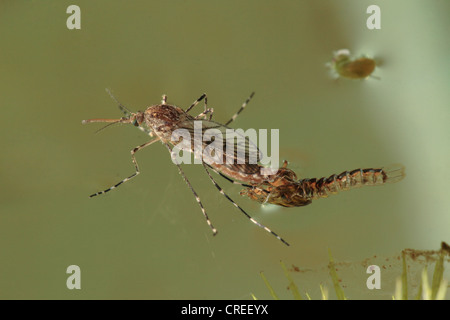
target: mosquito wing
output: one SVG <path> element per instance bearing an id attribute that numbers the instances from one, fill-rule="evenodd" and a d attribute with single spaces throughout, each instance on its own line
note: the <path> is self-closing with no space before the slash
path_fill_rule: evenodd
<path id="1" fill-rule="evenodd" d="M 191 150 L 197 158 L 200 158 L 208 164 L 215 164 L 216 167 L 224 166 L 232 170 L 248 174 L 259 173 L 261 166 L 257 163 L 261 160 L 262 156 L 260 151 L 252 140 L 247 134 L 252 132 L 240 132 L 240 130 L 235 130 L 217 122 L 205 120 L 189 120 L 179 124 L 180 128 L 185 129 L 189 132 L 191 139 Z M 202 154 L 198 154 L 201 149 Z M 194 130 L 197 129 L 197 134 Z"/>

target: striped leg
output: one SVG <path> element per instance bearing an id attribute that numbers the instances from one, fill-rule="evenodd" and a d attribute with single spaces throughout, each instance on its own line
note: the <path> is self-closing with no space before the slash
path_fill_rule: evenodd
<path id="1" fill-rule="evenodd" d="M 205 111 L 195 117 L 196 121 L 197 120 L 203 117 L 204 118 L 206 119 L 206 117 L 209 113 L 209 119 L 207 120 L 211 121 L 213 116 L 214 110 L 213 108 L 206 108 Z M 206 103 L 206 101 L 204 102 Z M 206 106 L 206 104 L 204 105 Z"/>
<path id="2" fill-rule="evenodd" d="M 124 179 L 118 183 L 103 191 L 98 192 L 89 196 L 92 197 L 103 194 L 108 192 L 122 184 L 128 181 L 137 176 L 140 172 L 139 167 L 136 160 L 135 155 L 136 152 L 150 145 L 159 140 L 159 138 L 155 138 L 157 139 L 152 140 L 132 149 L 131 152 L 132 160 L 135 167 L 135 173 L 128 177 Z"/>
<path id="3" fill-rule="evenodd" d="M 234 121 L 237 117 L 244 109 L 247 105 L 254 95 L 254 92 L 251 93 L 251 94 L 243 104 L 239 110 L 232 116 L 232 118 L 225 123 L 225 126 L 227 126 Z"/>
<path id="4" fill-rule="evenodd" d="M 217 174 L 221 176 L 228 181 L 233 184 L 239 185 L 248 188 L 253 188 L 253 186 L 251 185 L 246 184 L 238 182 L 239 181 L 234 180 L 220 172 L 221 171 L 218 171 L 214 168 L 207 164 L 206 165 Z"/>
<path id="5" fill-rule="evenodd" d="M 251 191 L 256 189 L 258 193 L 262 193 L 263 192 L 267 195 L 265 201 L 262 202 L 262 204 L 268 203 L 267 202 L 271 194 L 272 193 L 263 188 L 258 186 L 259 185 L 252 185 L 241 183 L 228 177 L 214 168 L 209 165 L 207 166 L 212 170 L 217 174 L 218 174 L 228 181 L 233 184 L 242 186 L 248 189 L 245 189 L 241 190 L 240 194 L 243 195 L 248 195 L 247 193 Z"/>
<path id="6" fill-rule="evenodd" d="M 289 243 L 288 243 L 274 232 L 270 229 L 257 221 L 253 218 L 244 210 L 228 196 L 220 186 L 219 186 L 211 175 L 205 163 L 203 163 L 203 165 L 210 179 L 215 186 L 223 196 L 224 196 L 237 208 L 253 223 L 267 232 L 270 233 L 286 245 L 289 246 Z"/>
<path id="7" fill-rule="evenodd" d="M 210 227 L 213 233 L 213 235 L 216 235 L 218 231 L 217 230 L 212 224 L 207 214 L 199 197 L 189 181 L 186 176 L 184 172 L 179 164 L 176 164 L 179 171 L 179 172 L 183 178 L 183 179 L 187 184 L 190 189 L 194 195 L 197 202 L 200 207 L 203 214 L 209 227 Z M 168 144 L 164 143 L 168 149 L 170 153 L 172 153 L 172 149 Z"/>
<path id="8" fill-rule="evenodd" d="M 205 93 L 203 93 L 197 100 L 192 103 L 190 107 L 185 110 L 186 114 L 187 113 L 193 108 L 200 102 L 204 99 L 205 99 L 205 109 L 206 111 L 207 97 Z"/>
<path id="9" fill-rule="evenodd" d="M 193 108 L 200 102 L 204 99 L 205 102 L 203 103 L 205 104 L 204 111 L 200 114 L 195 117 L 196 121 L 197 120 L 201 118 L 205 118 L 206 120 L 206 115 L 210 113 L 209 120 L 211 120 L 213 115 L 214 109 L 212 108 L 208 108 L 207 105 L 207 96 L 205 93 L 199 98 L 187 109 L 184 111 L 187 113 Z"/>

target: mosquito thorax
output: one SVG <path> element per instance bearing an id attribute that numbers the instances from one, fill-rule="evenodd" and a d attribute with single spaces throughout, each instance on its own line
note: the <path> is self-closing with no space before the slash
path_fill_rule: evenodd
<path id="1" fill-rule="evenodd" d="M 175 106 L 164 104 L 154 105 L 147 108 L 144 114 L 145 122 L 157 135 L 166 140 L 170 138 L 171 133 L 178 128 L 179 123 L 186 120 L 189 116 L 180 108 Z"/>

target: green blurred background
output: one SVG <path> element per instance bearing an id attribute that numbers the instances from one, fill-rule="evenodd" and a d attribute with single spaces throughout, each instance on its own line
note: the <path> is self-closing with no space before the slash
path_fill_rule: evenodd
<path id="1" fill-rule="evenodd" d="M 263 270 L 282 299 L 291 297 L 278 261 L 319 272 L 327 262 L 328 247 L 336 260 L 357 262 L 374 255 L 390 257 L 405 248 L 438 249 L 441 240 L 449 241 L 450 211 L 449 191 L 450 83 L 449 1 L 375 1 L 381 7 L 381 30 L 366 29 L 367 9 L 374 1 L 0 1 L 0 89 L 2 153 L 0 157 L 0 299 L 232 299 L 271 298 L 258 273 Z M 104 90 L 108 87 L 130 110 L 141 110 L 160 101 L 162 94 L 168 94 L 169 102 L 185 108 L 206 91 L 217 122 L 227 121 L 253 90 L 257 94 L 233 127 L 280 129 L 280 160 L 289 159 L 292 168 L 303 177 L 319 177 L 361 167 L 377 167 L 399 162 L 406 166 L 407 178 L 398 184 L 352 191 L 300 208 L 268 210 L 238 195 L 240 188 L 218 178 L 219 183 L 241 206 L 292 244 L 288 248 L 251 223 L 213 187 L 201 166 L 183 166 L 219 233 L 213 237 L 191 193 L 173 165 L 165 147 L 158 143 L 137 154 L 142 175 L 104 196 L 88 199 L 90 194 L 110 186 L 134 172 L 129 151 L 149 138 L 131 126 L 114 126 L 95 134 L 102 124 L 81 125 L 81 119 L 123 116 Z M 366 81 L 332 80 L 324 64 L 332 59 L 332 51 L 348 47 L 355 55 L 369 54 L 383 63 Z M 365 289 L 365 269 L 359 268 L 363 280 L 344 279 L 348 298 L 391 298 L 395 278 L 382 278 L 382 291 Z M 81 290 L 66 289 L 66 268 L 73 263 L 81 268 Z M 72 3 L 81 7 L 81 30 L 66 29 L 67 9 Z M 318 299 L 318 281 L 298 283 Z M 325 269 L 318 278 L 329 279 Z"/>

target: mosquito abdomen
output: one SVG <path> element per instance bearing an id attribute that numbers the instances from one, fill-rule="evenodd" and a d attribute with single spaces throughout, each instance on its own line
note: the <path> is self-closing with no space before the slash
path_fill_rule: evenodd
<path id="1" fill-rule="evenodd" d="M 389 167 L 374 169 L 376 168 L 358 169 L 350 171 L 345 171 L 337 175 L 333 174 L 327 178 L 323 177 L 319 179 L 304 179 L 299 181 L 299 183 L 304 192 L 304 196 L 312 199 L 325 198 L 332 194 L 336 194 L 341 191 L 349 190 L 366 186 L 373 186 L 397 182 L 403 179 L 405 175 L 403 165 L 394 165 Z"/>

